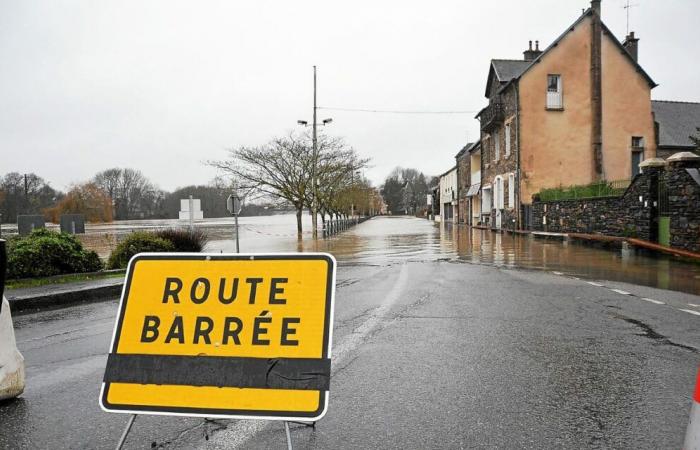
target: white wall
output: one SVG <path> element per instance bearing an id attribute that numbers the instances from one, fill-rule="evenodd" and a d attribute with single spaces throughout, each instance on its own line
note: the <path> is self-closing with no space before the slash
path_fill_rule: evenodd
<path id="1" fill-rule="evenodd" d="M 440 216 L 444 218 L 445 210 L 445 204 L 454 204 L 453 212 L 457 204 L 457 191 L 458 187 L 457 172 L 457 168 L 455 167 L 440 177 Z"/>

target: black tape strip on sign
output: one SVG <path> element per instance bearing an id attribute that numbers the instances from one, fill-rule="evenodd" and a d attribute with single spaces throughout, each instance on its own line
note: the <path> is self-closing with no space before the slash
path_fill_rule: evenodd
<path id="1" fill-rule="evenodd" d="M 251 388 L 260 388 L 328 391 L 329 389 L 331 363 L 330 359 L 228 357 L 206 356 L 187 356 L 136 354 L 109 354 L 104 379 L 105 383 L 120 383 L 203 386 Z"/>

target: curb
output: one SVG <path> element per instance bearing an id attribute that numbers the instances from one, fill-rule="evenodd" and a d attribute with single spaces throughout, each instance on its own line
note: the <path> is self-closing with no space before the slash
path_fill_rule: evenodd
<path id="1" fill-rule="evenodd" d="M 25 295 L 13 296 L 12 291 L 5 292 L 6 297 L 9 302 L 11 310 L 15 312 L 27 311 L 59 306 L 66 306 L 81 303 L 97 302 L 120 296 L 121 294 L 124 282 L 122 279 L 117 279 L 114 284 L 105 285 L 94 287 L 87 286 L 71 290 L 67 290 L 33 296 Z"/>

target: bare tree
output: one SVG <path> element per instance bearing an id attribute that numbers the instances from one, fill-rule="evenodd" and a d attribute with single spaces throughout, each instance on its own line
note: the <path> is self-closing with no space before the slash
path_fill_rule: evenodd
<path id="1" fill-rule="evenodd" d="M 113 204 L 115 219 L 128 219 L 160 216 L 159 210 L 163 206 L 164 193 L 158 189 L 138 170 L 127 168 L 112 168 L 99 173 L 93 178 L 93 182 L 103 190 L 110 198 Z"/>
<path id="2" fill-rule="evenodd" d="M 219 169 L 237 181 L 239 189 L 249 196 L 267 196 L 285 200 L 292 204 L 296 212 L 298 235 L 302 233 L 302 216 L 304 207 L 310 207 L 313 196 L 311 176 L 313 161 L 313 152 L 309 135 L 291 133 L 283 137 L 274 139 L 265 145 L 254 147 L 241 147 L 229 150 L 229 158 L 221 161 L 210 161 L 209 164 Z M 353 149 L 346 146 L 341 139 L 320 135 L 318 141 L 317 168 L 317 177 L 319 181 L 319 200 L 333 190 L 333 186 L 347 173 L 364 165 L 368 162 L 359 158 Z"/>

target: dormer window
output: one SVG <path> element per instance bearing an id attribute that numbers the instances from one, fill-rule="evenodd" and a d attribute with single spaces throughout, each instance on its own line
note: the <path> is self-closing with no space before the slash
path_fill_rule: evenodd
<path id="1" fill-rule="evenodd" d="M 548 74 L 547 77 L 547 83 L 546 106 L 547 109 L 563 109 L 562 82 L 561 75 L 555 74 Z"/>

